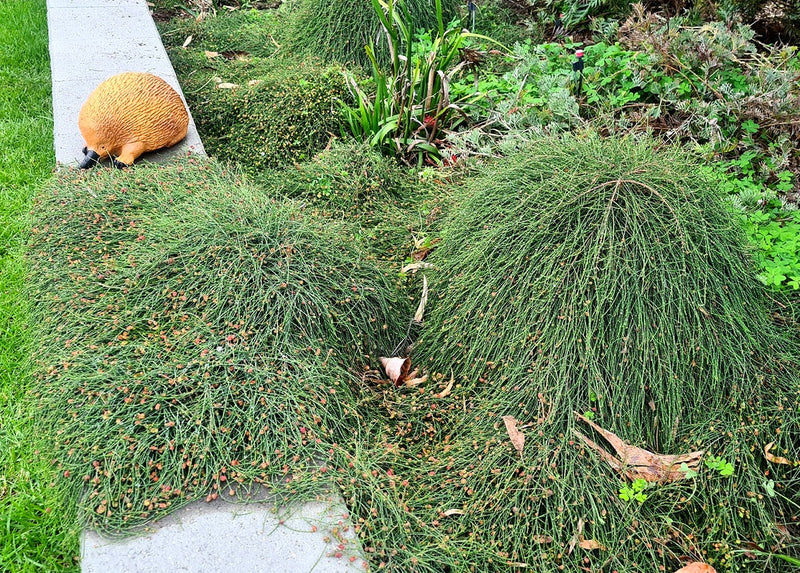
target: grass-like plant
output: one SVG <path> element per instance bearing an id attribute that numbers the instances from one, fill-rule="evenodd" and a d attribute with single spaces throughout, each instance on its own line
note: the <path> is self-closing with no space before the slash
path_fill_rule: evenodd
<path id="1" fill-rule="evenodd" d="M 358 84 L 351 74 L 347 76 L 348 82 L 358 101 L 358 108 L 343 104 L 342 109 L 351 133 L 357 138 L 401 158 L 413 158 L 420 164 L 426 155 L 438 159 L 444 130 L 453 128 L 464 114 L 455 101 L 451 101 L 449 86 L 452 79 L 468 63 L 462 59 L 460 50 L 466 38 L 476 35 L 463 31 L 459 25 L 445 27 L 441 0 L 436 0 L 436 34 L 430 45 L 420 49 L 418 45 L 417 25 L 404 3 L 392 1 L 372 0 L 374 10 L 380 20 L 390 56 L 388 69 L 376 59 L 374 42 L 365 48 L 371 64 L 375 91 L 374 97 L 367 94 Z"/>
<path id="2" fill-rule="evenodd" d="M 26 397 L 32 381 L 28 352 L 30 340 L 28 325 L 29 304 L 24 295 L 26 270 L 23 256 L 30 200 L 37 187 L 50 176 L 53 163 L 52 124 L 45 0 L 10 0 L 0 3 L 0 66 L 3 88 L 0 92 L 0 207 L 0 570 L 17 572 L 70 570 L 78 553 L 78 526 L 74 511 L 61 488 L 50 486 L 55 478 L 55 470 L 50 463 L 52 449 L 45 436 L 38 433 L 35 420 L 39 413 L 35 403 Z"/>
<path id="3" fill-rule="evenodd" d="M 114 529 L 148 520 L 195 498 L 228 490 L 231 484 L 261 482 L 272 485 L 275 492 L 311 495 L 312 475 L 322 475 L 333 444 L 347 442 L 360 418 L 352 391 L 352 374 L 378 352 L 389 352 L 407 320 L 406 304 L 397 299 L 392 279 L 367 257 L 351 226 L 312 219 L 287 199 L 277 200 L 212 163 L 163 167 L 142 166 L 123 174 L 103 170 L 91 175 L 63 174 L 39 196 L 30 251 L 31 291 L 38 341 L 37 394 L 59 450 L 58 467 L 79 497 L 85 516 L 102 528 Z"/>

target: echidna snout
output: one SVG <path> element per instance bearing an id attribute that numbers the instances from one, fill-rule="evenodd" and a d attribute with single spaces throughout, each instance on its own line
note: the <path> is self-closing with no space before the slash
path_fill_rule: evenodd
<path id="1" fill-rule="evenodd" d="M 96 151 L 90 150 L 85 146 L 82 151 L 85 156 L 79 165 L 79 169 L 86 169 L 91 168 L 100 163 L 101 157 Z"/>

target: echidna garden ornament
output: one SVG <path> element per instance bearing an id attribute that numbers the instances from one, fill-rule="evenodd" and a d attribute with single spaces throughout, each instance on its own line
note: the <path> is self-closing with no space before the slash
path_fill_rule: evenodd
<path id="1" fill-rule="evenodd" d="M 186 136 L 189 118 L 187 111 L 178 93 L 162 79 L 150 73 L 126 72 L 111 77 L 99 84 L 81 108 L 78 119 L 79 128 L 87 146 L 82 150 L 85 155 L 79 166 L 83 169 L 92 167 L 105 158 L 110 158 L 114 166 L 120 168 L 128 167 L 143 153 L 175 145 Z"/>

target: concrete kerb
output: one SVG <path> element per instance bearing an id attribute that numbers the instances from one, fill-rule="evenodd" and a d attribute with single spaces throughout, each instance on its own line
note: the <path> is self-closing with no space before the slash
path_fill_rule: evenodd
<path id="1" fill-rule="evenodd" d="M 219 499 L 211 503 L 195 502 L 148 526 L 136 536 L 119 539 L 107 538 L 90 529 L 83 532 L 81 571 L 95 573 L 184 571 L 305 573 L 313 571 L 319 573 L 364 570 L 366 563 L 343 501 L 335 495 L 331 501 L 319 501 L 288 507 L 277 507 L 271 502 L 232 503 Z M 179 83 L 162 43 L 145 0 L 47 0 L 54 113 L 54 143 L 57 165 L 74 167 L 82 159 L 84 142 L 77 125 L 78 112 L 88 96 L 99 83 L 111 76 L 126 71 L 150 72 L 163 78 L 183 97 Z M 185 141 L 168 150 L 146 154 L 139 161 L 163 161 L 185 153 L 206 154 L 191 116 L 189 130 Z"/>
<path id="2" fill-rule="evenodd" d="M 164 79 L 184 98 L 179 83 L 159 36 L 145 0 L 47 0 L 54 117 L 54 142 L 56 162 L 61 165 L 75 166 L 83 158 L 82 149 L 85 143 L 77 127 L 78 112 L 92 91 L 105 79 L 121 72 L 132 71 L 152 73 Z M 203 146 L 190 113 L 190 121 L 186 140 L 172 148 L 144 155 L 143 160 L 164 161 L 187 152 L 205 154 Z"/>

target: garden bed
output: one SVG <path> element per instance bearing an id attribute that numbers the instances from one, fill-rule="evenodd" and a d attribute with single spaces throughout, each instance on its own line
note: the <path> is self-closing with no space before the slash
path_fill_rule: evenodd
<path id="1" fill-rule="evenodd" d="M 799 287 L 794 232 L 796 59 L 794 48 L 758 48 L 748 27 L 664 19 L 637 8 L 615 25 L 550 42 L 534 29 L 518 28 L 527 41 L 503 47 L 434 18 L 431 30 L 415 34 L 406 14 L 387 11 L 388 45 L 405 50 L 406 58 L 375 59 L 374 70 L 332 55 L 326 64 L 305 56 L 287 36 L 297 16 L 288 4 L 273 10 L 224 9 L 161 22 L 161 31 L 213 160 L 59 176 L 39 195 L 29 250 L 39 349 L 37 399 L 56 433 L 58 471 L 94 525 L 114 531 L 147 521 L 195 499 L 267 485 L 287 499 L 307 498 L 324 485 L 342 490 L 372 568 L 400 571 L 587 570 L 673 570 L 690 561 L 705 561 L 720 570 L 787 570 L 800 554 L 800 385 L 796 331 L 771 319 L 777 302 L 787 323 L 795 315 L 789 293 Z M 378 357 L 409 354 L 417 376 L 388 381 Z M 573 65 L 578 47 L 586 48 L 581 88 Z M 655 463 L 636 469 L 628 456 L 634 449 Z M 398 86 L 423 89 L 421 100 Z"/>

